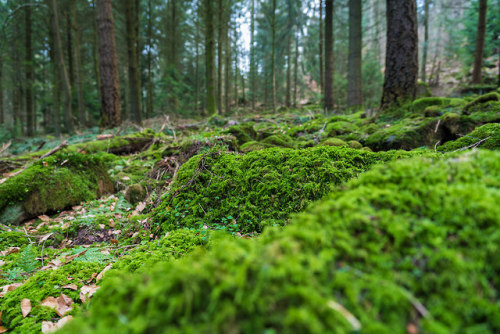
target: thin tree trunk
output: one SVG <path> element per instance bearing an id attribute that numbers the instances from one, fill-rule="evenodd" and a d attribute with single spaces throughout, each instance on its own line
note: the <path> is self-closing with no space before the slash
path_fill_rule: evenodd
<path id="1" fill-rule="evenodd" d="M 60 73 L 59 73 L 57 56 L 55 42 L 56 37 L 55 32 L 53 25 L 49 23 L 50 30 L 49 39 L 49 45 L 50 49 L 49 54 L 52 64 L 53 68 L 52 103 L 51 124 L 54 124 L 54 128 L 55 132 L 58 137 L 61 135 L 60 116 L 60 93 L 61 89 L 60 80 Z M 53 13 L 50 18 L 50 22 L 54 20 Z"/>
<path id="2" fill-rule="evenodd" d="M 99 42 L 99 52 L 101 83 L 101 111 L 102 119 L 101 124 L 104 128 L 120 126 L 121 120 L 120 88 L 119 84 L 118 67 L 112 7 L 112 0 L 97 0 L 97 18 Z"/>
<path id="3" fill-rule="evenodd" d="M 324 33 L 323 24 L 323 0 L 320 0 L 319 7 L 319 61 L 320 83 L 320 93 L 324 95 L 325 82 L 324 75 L 325 67 L 324 69 L 323 50 L 323 31 Z"/>
<path id="4" fill-rule="evenodd" d="M 296 36 L 295 47 L 295 51 L 294 72 L 294 86 L 293 105 L 295 107 L 297 107 L 298 89 L 298 67 L 299 47 L 299 30 L 297 28 Z"/>
<path id="5" fill-rule="evenodd" d="M 474 57 L 474 64 L 472 76 L 472 84 L 480 84 L 482 80 L 482 68 L 484 52 L 485 37 L 486 29 L 487 2 L 488 0 L 479 0 L 479 10 L 477 32 L 476 45 Z"/>
<path id="6" fill-rule="evenodd" d="M 291 54 L 291 37 L 292 31 L 290 31 L 287 38 L 287 60 L 286 81 L 286 100 L 285 102 L 287 107 L 290 108 L 291 106 Z"/>
<path id="7" fill-rule="evenodd" d="M 235 107 L 237 110 L 239 103 L 239 94 L 238 79 L 240 75 L 239 68 L 238 58 L 239 56 L 237 43 L 238 37 L 236 26 L 236 22 L 235 21 L 234 32 L 234 46 L 233 44 L 234 52 L 234 93 Z"/>
<path id="8" fill-rule="evenodd" d="M 0 57 L 0 125 L 2 125 L 5 123 L 4 106 L 4 100 L 3 81 L 3 59 L 1 54 Z"/>
<path id="9" fill-rule="evenodd" d="M 99 64 L 98 45 L 97 19 L 96 8 L 96 0 L 92 0 L 93 25 L 93 31 L 92 50 L 94 66 L 94 71 L 96 83 L 96 87 L 98 96 L 99 103 L 102 99 L 101 94 L 101 84 Z M 87 119 L 90 125 L 93 121 L 90 113 L 89 112 Z"/>
<path id="10" fill-rule="evenodd" d="M 148 0 L 148 27 L 147 31 L 148 39 L 148 48 L 147 67 L 148 71 L 147 86 L 147 93 L 146 114 L 146 118 L 152 117 L 153 113 L 154 113 L 153 108 L 153 94 L 152 79 L 153 75 L 152 70 L 152 49 L 153 45 L 152 38 L 152 7 L 151 0 Z"/>
<path id="11" fill-rule="evenodd" d="M 75 52 L 76 74 L 76 79 L 77 87 L 80 125 L 84 129 L 87 125 L 85 114 L 85 108 L 83 92 L 82 66 L 81 61 L 80 33 L 79 26 L 77 20 L 76 0 L 72 0 L 72 6 L 73 26 L 74 32 Z"/>
<path id="12" fill-rule="evenodd" d="M 75 76 L 74 73 L 74 69 L 73 46 L 72 23 L 71 15 L 71 11 L 68 7 L 68 9 L 66 13 L 66 25 L 67 41 L 66 48 L 67 46 L 68 67 L 68 71 L 70 83 L 71 87 L 74 87 Z"/>
<path id="13" fill-rule="evenodd" d="M 25 6 L 25 27 L 26 31 L 25 36 L 25 48 L 26 84 L 26 105 L 27 127 L 27 134 L 30 138 L 34 135 L 35 129 L 35 121 L 33 103 L 33 81 L 34 77 L 33 70 L 33 62 L 32 39 L 32 31 L 31 6 Z"/>
<path id="14" fill-rule="evenodd" d="M 224 41 L 225 49 L 225 61 L 224 90 L 225 111 L 227 114 L 230 110 L 231 82 L 230 84 L 231 68 L 232 68 L 231 63 L 231 58 L 232 60 L 230 46 L 231 46 L 230 41 L 230 22 L 231 10 L 229 7 L 224 16 L 228 15 L 227 16 L 224 22 L 225 24 L 225 31 L 224 35 L 225 43 Z"/>
<path id="15" fill-rule="evenodd" d="M 140 124 L 142 122 L 142 118 L 141 111 L 142 113 L 140 94 L 140 79 L 139 66 L 137 56 L 137 41 L 138 37 L 136 34 L 134 6 L 135 8 L 135 0 L 126 0 L 125 8 L 126 14 L 126 32 L 128 63 L 128 86 L 129 90 L 130 112 L 135 122 Z"/>
<path id="16" fill-rule="evenodd" d="M 387 0 L 387 30 L 386 63 L 385 78 L 381 105 L 382 109 L 386 109 L 394 105 L 400 105 L 405 102 L 415 98 L 417 85 L 418 67 L 418 32 L 416 6 L 416 0 Z"/>
<path id="17" fill-rule="evenodd" d="M 362 100 L 362 26 L 362 0 L 349 0 L 349 48 L 348 71 L 348 92 L 347 107 L 361 107 L 363 103 Z"/>
<path id="18" fill-rule="evenodd" d="M 218 108 L 221 114 L 224 113 L 222 100 L 223 98 L 223 83 L 222 85 L 223 80 L 222 76 L 223 70 L 223 29 L 224 25 L 223 22 L 224 14 L 223 16 L 224 9 L 223 4 L 223 0 L 218 0 L 218 41 L 217 46 L 218 50 L 217 52 L 218 56 L 217 75 L 217 102 Z"/>
<path id="19" fill-rule="evenodd" d="M 57 7 L 56 0 L 50 0 L 54 18 L 53 21 L 55 51 L 55 53 L 59 63 L 59 69 L 58 71 L 61 76 L 61 80 L 63 83 L 63 85 L 65 96 L 64 120 L 66 131 L 73 134 L 72 105 L 72 95 L 71 86 L 67 70 L 65 65 L 64 58 L 62 51 L 61 40 L 59 29 L 58 18 L 58 11 Z"/>
<path id="20" fill-rule="evenodd" d="M 428 52 L 429 36 L 429 19 L 430 11 L 429 13 L 430 0 L 425 0 L 424 7 L 424 37 L 423 52 L 421 68 L 421 73 L 420 77 L 423 82 L 426 82 L 426 68 Z"/>
<path id="21" fill-rule="evenodd" d="M 200 65 L 199 54 L 200 54 L 199 49 L 199 42 L 200 44 L 199 37 L 199 23 L 198 18 L 199 8 L 198 6 L 197 11 L 195 26 L 195 104 L 194 102 L 195 108 L 195 112 L 198 113 L 199 111 L 199 89 L 200 91 L 199 84 L 200 79 L 199 76 L 199 69 Z"/>
<path id="22" fill-rule="evenodd" d="M 213 13 L 212 0 L 204 0 L 206 9 L 206 52 L 205 50 L 206 58 L 206 74 L 207 104 L 208 114 L 212 115 L 217 113 L 217 107 L 215 85 L 215 49 Z"/>
<path id="23" fill-rule="evenodd" d="M 276 0 L 273 0 L 272 15 L 272 57 L 271 61 L 272 75 L 271 77 L 272 81 L 272 106 L 273 112 L 276 112 L 277 103 L 276 98 L 276 71 L 275 67 L 276 49 Z"/>
<path id="24" fill-rule="evenodd" d="M 333 90 L 334 64 L 333 41 L 333 0 L 326 0 L 325 7 L 325 63 L 324 86 L 324 104 L 325 112 L 329 112 L 333 110 L 334 105 Z"/>
<path id="25" fill-rule="evenodd" d="M 255 111 L 255 99 L 256 95 L 255 88 L 256 90 L 255 83 L 255 48 L 254 44 L 255 28 L 255 0 L 252 0 L 251 5 L 251 25 L 250 29 L 251 31 L 250 60 L 250 89 L 251 109 Z"/>

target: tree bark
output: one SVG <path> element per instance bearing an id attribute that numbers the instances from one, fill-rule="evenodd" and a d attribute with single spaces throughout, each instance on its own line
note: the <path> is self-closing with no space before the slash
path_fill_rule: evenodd
<path id="1" fill-rule="evenodd" d="M 30 137 L 34 136 L 35 130 L 35 121 L 33 103 L 33 81 L 34 77 L 33 68 L 33 62 L 32 39 L 32 31 L 31 6 L 27 5 L 25 8 L 25 48 L 26 90 L 25 96 L 26 100 L 27 131 L 27 135 Z"/>
<path id="2" fill-rule="evenodd" d="M 426 82 L 426 68 L 428 52 L 429 36 L 429 19 L 430 11 L 429 13 L 430 0 L 425 0 L 424 7 L 424 37 L 423 52 L 421 68 L 421 73 L 420 77 L 423 82 Z"/>
<path id="3" fill-rule="evenodd" d="M 153 33 L 152 22 L 153 22 L 152 17 L 153 12 L 152 11 L 152 7 L 151 0 L 148 0 L 148 27 L 147 31 L 148 39 L 148 47 L 147 68 L 148 72 L 147 83 L 146 114 L 146 118 L 152 117 L 154 112 L 153 101 L 153 93 L 152 80 L 153 76 L 152 69 L 152 52 L 153 42 L 152 38 Z"/>
<path id="4" fill-rule="evenodd" d="M 73 27 L 74 31 L 75 53 L 76 75 L 76 79 L 78 98 L 79 115 L 80 125 L 83 129 L 87 126 L 87 122 L 85 112 L 85 108 L 83 92 L 83 84 L 82 71 L 81 56 L 80 35 L 79 24 L 78 26 L 77 15 L 76 0 L 72 0 L 72 5 Z"/>
<path id="5" fill-rule="evenodd" d="M 53 14 L 54 43 L 55 45 L 55 53 L 59 63 L 59 67 L 58 71 L 61 77 L 61 82 L 62 80 L 65 96 L 65 103 L 64 114 L 63 112 L 65 127 L 67 132 L 73 133 L 72 106 L 72 95 L 71 86 L 67 70 L 65 65 L 64 58 L 62 50 L 58 19 L 58 12 L 56 0 L 50 0 Z"/>
<path id="6" fill-rule="evenodd" d="M 206 58 L 206 79 L 207 101 L 207 106 L 208 114 L 212 115 L 217 113 L 217 107 L 215 85 L 215 50 L 214 43 L 215 45 L 214 34 L 214 26 L 213 15 L 212 0 L 205 0 L 206 16 L 206 37 L 205 45 L 206 51 L 205 50 Z"/>
<path id="7" fill-rule="evenodd" d="M 55 38 L 55 32 L 52 24 L 50 24 L 54 19 L 53 14 L 52 14 L 49 21 L 50 32 L 49 37 L 49 48 L 50 46 L 49 54 L 53 69 L 53 74 L 52 97 L 52 113 L 50 118 L 51 122 L 48 124 L 53 124 L 56 135 L 59 136 L 61 135 L 60 117 L 60 75 L 58 69 L 58 61 L 56 55 Z"/>
<path id="8" fill-rule="evenodd" d="M 68 8 L 66 14 L 66 29 L 67 43 L 66 45 L 67 49 L 68 65 L 68 69 L 69 79 L 71 87 L 74 87 L 74 77 L 75 79 L 74 71 L 73 44 L 72 25 L 71 12 L 70 8 Z"/>
<path id="9" fill-rule="evenodd" d="M 97 0 L 97 17 L 99 48 L 99 57 L 101 81 L 101 126 L 106 128 L 119 126 L 121 122 L 121 112 L 120 89 L 118 73 L 118 67 L 112 7 L 112 0 Z"/>
<path id="10" fill-rule="evenodd" d="M 361 107 L 363 103 L 362 100 L 362 0 L 349 0 L 349 48 L 348 71 L 348 92 L 347 107 Z"/>
<path id="11" fill-rule="evenodd" d="M 418 33 L 416 4 L 416 0 L 387 0 L 387 31 L 386 62 L 385 77 L 381 105 L 381 109 L 386 109 L 394 105 L 400 105 L 406 101 L 414 99 L 416 94 L 418 70 Z"/>
<path id="12" fill-rule="evenodd" d="M 325 7 L 325 62 L 324 85 L 324 108 L 327 113 L 333 110 L 334 105 L 333 88 L 334 69 L 333 36 L 333 0 L 326 0 Z"/>
<path id="13" fill-rule="evenodd" d="M 99 66 L 98 43 L 98 35 L 97 37 L 98 32 L 97 25 L 96 0 L 92 0 L 93 26 L 92 52 L 93 56 L 94 67 L 94 71 L 96 83 L 96 87 L 98 95 L 98 99 L 99 103 L 102 100 L 101 95 L 101 83 Z M 88 122 L 92 124 L 92 118 L 89 112 Z"/>
<path id="14" fill-rule="evenodd" d="M 231 8 L 228 8 L 225 14 L 225 20 L 224 47 L 225 51 L 224 53 L 225 57 L 225 61 L 224 90 L 224 97 L 225 111 L 227 114 L 230 110 L 231 86 L 230 78 L 231 76 L 231 62 L 232 56 L 231 58 L 230 29 L 230 24 Z"/>
<path id="15" fill-rule="evenodd" d="M 255 111 L 255 99 L 256 95 L 255 88 L 256 90 L 255 83 L 255 48 L 254 44 L 255 32 L 255 0 L 252 0 L 251 5 L 251 22 L 250 31 L 251 35 L 250 37 L 251 41 L 250 50 L 250 89 L 251 109 Z"/>
<path id="16" fill-rule="evenodd" d="M 484 52 L 485 37 L 486 29 L 487 2 L 488 0 L 479 0 L 479 10 L 477 32 L 476 45 L 474 57 L 474 64 L 472 76 L 472 84 L 480 84 L 482 80 L 482 68 Z"/>
<path id="17" fill-rule="evenodd" d="M 131 114 L 135 122 L 140 124 L 142 122 L 140 90 L 140 75 L 137 54 L 137 39 L 138 41 L 135 18 L 135 0 L 126 0 L 125 8 L 126 14 L 126 36 L 127 44 L 128 66 L 128 81 L 130 108 Z"/>
<path id="18" fill-rule="evenodd" d="M 1 53 L 0 56 L 0 125 L 2 125 L 5 123 L 4 106 L 4 100 L 3 81 L 3 59 Z"/>
<path id="19" fill-rule="evenodd" d="M 323 44 L 324 40 L 323 35 L 324 31 L 323 26 L 323 0 L 320 0 L 319 5 L 319 61 L 320 83 L 320 92 L 323 96 L 324 92 L 325 85 L 324 74 L 325 69 L 324 66 L 324 62 L 323 55 L 324 53 L 323 48 Z"/>
<path id="20" fill-rule="evenodd" d="M 273 5 L 272 10 L 272 52 L 271 67 L 272 77 L 271 75 L 272 83 L 272 106 L 273 112 L 276 112 L 276 106 L 277 102 L 276 97 L 276 71 L 275 67 L 276 57 L 276 0 L 273 0 L 272 5 Z"/>
<path id="21" fill-rule="evenodd" d="M 296 36 L 295 47 L 295 51 L 294 72 L 294 86 L 293 105 L 295 107 L 297 107 L 298 89 L 298 67 L 299 47 L 299 29 L 297 29 Z"/>
<path id="22" fill-rule="evenodd" d="M 222 114 L 224 113 L 223 106 L 223 83 L 222 85 L 223 79 L 222 75 L 223 71 L 223 31 L 224 23 L 223 25 L 224 15 L 223 16 L 224 9 L 223 4 L 223 0 L 218 0 L 218 30 L 217 53 L 217 62 L 218 60 L 217 69 L 217 105 L 220 113 Z"/>

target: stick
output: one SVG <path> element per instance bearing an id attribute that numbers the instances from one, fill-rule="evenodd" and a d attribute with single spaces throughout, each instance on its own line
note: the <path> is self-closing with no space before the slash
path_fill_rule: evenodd
<path id="1" fill-rule="evenodd" d="M 10 146 L 12 142 L 10 139 L 7 143 L 3 144 L 1 148 L 0 149 L 0 154 L 4 152 L 9 146 L 10 148 Z"/>
<path id="2" fill-rule="evenodd" d="M 43 159 L 51 155 L 52 155 L 58 151 L 68 146 L 68 144 L 66 140 L 64 141 L 56 147 L 51 150 L 45 154 L 41 156 L 38 160 Z"/>
<path id="3" fill-rule="evenodd" d="M 490 136 L 488 137 L 483 139 L 473 144 L 466 147 L 461 148 L 457 150 L 453 151 L 454 152 L 465 150 L 471 148 L 475 148 L 485 141 L 489 139 L 490 138 L 492 137 Z"/>

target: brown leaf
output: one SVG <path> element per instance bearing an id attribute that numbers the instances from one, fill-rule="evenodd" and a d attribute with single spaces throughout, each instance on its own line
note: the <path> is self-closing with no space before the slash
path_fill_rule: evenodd
<path id="1" fill-rule="evenodd" d="M 57 329 L 54 323 L 49 321 L 42 321 L 42 327 L 41 329 L 42 333 L 51 333 L 56 331 Z"/>
<path id="2" fill-rule="evenodd" d="M 418 328 L 415 324 L 411 323 L 408 323 L 406 329 L 407 329 L 407 333 L 410 334 L 418 334 L 419 332 Z"/>
<path id="3" fill-rule="evenodd" d="M 68 289 L 76 291 L 78 290 L 78 286 L 75 284 L 68 284 L 62 287 L 64 289 Z"/>
<path id="4" fill-rule="evenodd" d="M 65 223 L 61 226 L 62 231 L 63 230 L 64 230 L 70 227 L 70 223 L 69 222 L 67 222 Z"/>
<path id="5" fill-rule="evenodd" d="M 50 221 L 50 217 L 46 215 L 40 215 L 42 216 L 38 216 L 38 219 L 42 220 L 42 222 L 48 222 Z"/>
<path id="6" fill-rule="evenodd" d="M 0 287 L 0 297 L 2 297 L 7 293 L 14 290 L 22 285 L 22 283 L 14 283 L 12 284 L 11 284 Z"/>
<path id="7" fill-rule="evenodd" d="M 118 240 L 116 239 L 110 239 L 110 242 L 113 244 L 118 244 Z"/>
<path id="8" fill-rule="evenodd" d="M 5 261 L 1 260 L 0 261 L 0 266 L 4 265 L 5 263 Z"/>
<path id="9" fill-rule="evenodd" d="M 23 317 L 24 319 L 30 313 L 32 308 L 30 299 L 25 298 L 23 300 L 22 298 L 21 304 L 20 304 Z"/>
<path id="10" fill-rule="evenodd" d="M 114 135 L 112 134 L 102 134 L 97 136 L 97 140 L 104 140 L 109 139 L 114 137 Z"/>
<path id="11" fill-rule="evenodd" d="M 99 288 L 99 286 L 98 286 L 94 284 L 90 285 L 85 285 L 81 288 L 80 293 L 80 300 L 85 303 Z"/>
<path id="12" fill-rule="evenodd" d="M 0 333 L 4 333 L 8 331 L 7 330 L 5 327 L 1 326 L 0 327 Z"/>
<path id="13" fill-rule="evenodd" d="M 41 306 L 45 306 L 50 308 L 55 309 L 58 307 L 58 302 L 56 298 L 51 296 L 48 297 L 41 301 Z"/>
<path id="14" fill-rule="evenodd" d="M 91 278 L 86 282 L 89 283 L 94 280 L 94 279 L 98 274 L 97 273 L 93 273 L 91 276 Z"/>
<path id="15" fill-rule="evenodd" d="M 115 221 L 113 221 L 115 220 L 111 218 L 109 221 L 109 226 L 111 227 L 115 227 L 116 225 Z"/>
<path id="16" fill-rule="evenodd" d="M 49 233 L 47 234 L 46 234 L 43 236 L 42 237 L 39 241 L 39 244 L 41 244 L 50 238 L 54 233 Z"/>
<path id="17" fill-rule="evenodd" d="M 96 278 L 96 282 L 98 282 L 104 275 L 110 268 L 111 270 L 112 264 L 110 264 L 104 268 L 97 276 Z"/>
<path id="18" fill-rule="evenodd" d="M 69 297 L 63 294 L 62 294 L 57 298 L 58 306 L 56 310 L 56 311 L 59 316 L 62 317 L 67 313 L 71 311 L 72 309 L 73 300 Z"/>
<path id="19" fill-rule="evenodd" d="M 86 250 L 85 250 L 81 252 L 70 256 L 66 256 L 65 259 L 65 264 L 66 264 L 70 262 L 76 258 L 83 255 L 88 251 Z"/>

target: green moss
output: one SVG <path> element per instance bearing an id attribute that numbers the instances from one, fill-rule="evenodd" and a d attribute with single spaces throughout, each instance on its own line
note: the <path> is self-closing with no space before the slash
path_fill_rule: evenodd
<path id="1" fill-rule="evenodd" d="M 14 231 L 3 231 L 5 232 L 0 232 L 0 250 L 4 250 L 8 247 L 20 247 L 28 244 L 28 239 L 25 234 L 26 233 Z"/>
<path id="2" fill-rule="evenodd" d="M 67 284 L 75 284 L 80 288 L 90 279 L 93 273 L 99 273 L 105 265 L 96 263 L 86 263 L 74 261 L 60 268 L 53 270 L 40 271 L 30 278 L 14 291 L 8 293 L 3 297 L 0 306 L 0 312 L 2 312 L 2 321 L 5 328 L 10 329 L 12 333 L 40 333 L 42 321 L 51 321 L 58 316 L 55 311 L 40 305 L 42 300 L 49 296 L 58 297 L 62 292 L 72 299 L 76 303 L 72 314 L 76 313 L 80 302 L 79 293 L 80 292 L 61 288 Z M 32 309 L 28 318 L 23 318 L 20 306 L 21 300 L 26 298 L 31 301 Z"/>
<path id="3" fill-rule="evenodd" d="M 254 128 L 252 123 L 245 123 L 243 124 L 230 126 L 226 131 L 228 133 L 234 136 L 237 140 L 239 145 L 240 145 L 244 144 L 253 140 L 256 140 L 258 135 Z"/>
<path id="4" fill-rule="evenodd" d="M 492 92 L 478 97 L 472 101 L 467 104 L 464 108 L 464 112 L 470 112 L 470 109 L 475 106 L 486 103 L 491 102 L 500 101 L 500 94 L 499 94 L 495 92 Z"/>
<path id="5" fill-rule="evenodd" d="M 147 195 L 146 189 L 140 184 L 135 184 L 127 187 L 125 191 L 125 199 L 130 203 L 134 205 L 145 199 Z"/>
<path id="6" fill-rule="evenodd" d="M 295 333 L 405 333 L 408 323 L 417 323 L 421 332 L 428 333 L 462 333 L 477 330 L 486 333 L 500 332 L 500 310 L 498 306 L 500 279 L 500 263 L 496 261 L 498 253 L 500 218 L 500 154 L 493 152 L 480 152 L 441 160 L 418 158 L 379 166 L 294 218 L 293 223 L 283 229 L 270 229 L 255 240 L 222 238 L 207 252 L 198 251 L 180 261 L 159 265 L 145 273 L 133 275 L 123 274 L 107 279 L 93 300 L 88 315 L 76 320 L 64 329 L 63 333 L 147 332 L 152 333 L 257 333 L 272 332 Z"/>
<path id="7" fill-rule="evenodd" d="M 269 136 L 261 141 L 264 145 L 269 145 L 279 147 L 289 148 L 293 148 L 295 145 L 293 140 L 290 136 L 283 134 L 277 134 Z"/>
<path id="8" fill-rule="evenodd" d="M 214 229 L 221 229 L 236 233 L 261 232 L 265 226 L 285 224 L 290 213 L 301 211 L 313 200 L 320 198 L 335 185 L 339 184 L 365 170 L 375 162 L 394 158 L 394 153 L 376 154 L 345 148 L 323 146 L 298 150 L 274 148 L 251 152 L 244 155 L 231 154 L 214 151 L 194 157 L 181 167 L 169 193 L 165 194 L 161 204 L 152 213 L 152 223 L 159 225 L 164 232 L 186 227 L 202 230 L 204 226 Z"/>
<path id="9" fill-rule="evenodd" d="M 349 134 L 358 131 L 358 128 L 353 124 L 349 122 L 345 121 L 335 121 L 337 122 L 328 123 L 325 129 L 326 134 L 327 133 L 328 137 L 333 137 L 341 135 Z"/>
<path id="10" fill-rule="evenodd" d="M 337 138 L 327 138 L 326 140 L 321 143 L 321 145 L 327 146 L 342 147 L 342 146 L 347 147 L 348 145 L 344 140 Z"/>
<path id="11" fill-rule="evenodd" d="M 62 152 L 34 163 L 16 176 L 10 178 L 0 185 L 0 223 L 19 223 L 15 221 L 6 220 L 13 218 L 11 213 L 4 211 L 21 203 L 24 215 L 19 219 L 27 219 L 46 212 L 56 211 L 83 201 L 95 199 L 97 196 L 113 190 L 113 186 L 105 169 L 100 155 L 87 155 L 69 152 Z"/>
<path id="12" fill-rule="evenodd" d="M 441 146 L 438 147 L 438 151 L 444 152 L 448 152 L 463 149 L 472 145 L 478 143 L 477 147 L 494 150 L 500 150 L 500 124 L 496 123 L 491 123 L 479 127 L 470 133 L 454 141 L 450 141 Z M 484 138 L 488 138 L 487 140 L 483 141 Z"/>
<path id="13" fill-rule="evenodd" d="M 289 130 L 287 134 L 293 137 L 295 137 L 306 134 L 312 134 L 317 132 L 323 129 L 326 125 L 327 121 L 325 117 L 323 116 L 319 116 L 315 118 L 310 120 L 299 126 L 294 127 Z"/>
<path id="14" fill-rule="evenodd" d="M 348 144 L 350 148 L 357 149 L 361 149 L 363 147 L 362 144 L 357 141 L 351 140 L 352 141 L 348 141 L 347 144 Z"/>
<path id="15" fill-rule="evenodd" d="M 432 97 L 432 93 L 427 83 L 419 80 L 417 86 L 417 97 L 420 98 Z"/>
<path id="16" fill-rule="evenodd" d="M 424 97 L 426 98 L 421 98 L 416 100 L 412 103 L 412 107 L 414 112 L 422 114 L 427 107 L 431 106 L 444 106 L 448 105 L 450 99 L 438 97 Z"/>
<path id="17" fill-rule="evenodd" d="M 272 147 L 272 145 L 270 144 L 266 144 L 261 142 L 255 141 L 251 141 L 246 143 L 241 146 L 241 151 L 244 152 L 249 152 L 263 149 Z"/>

